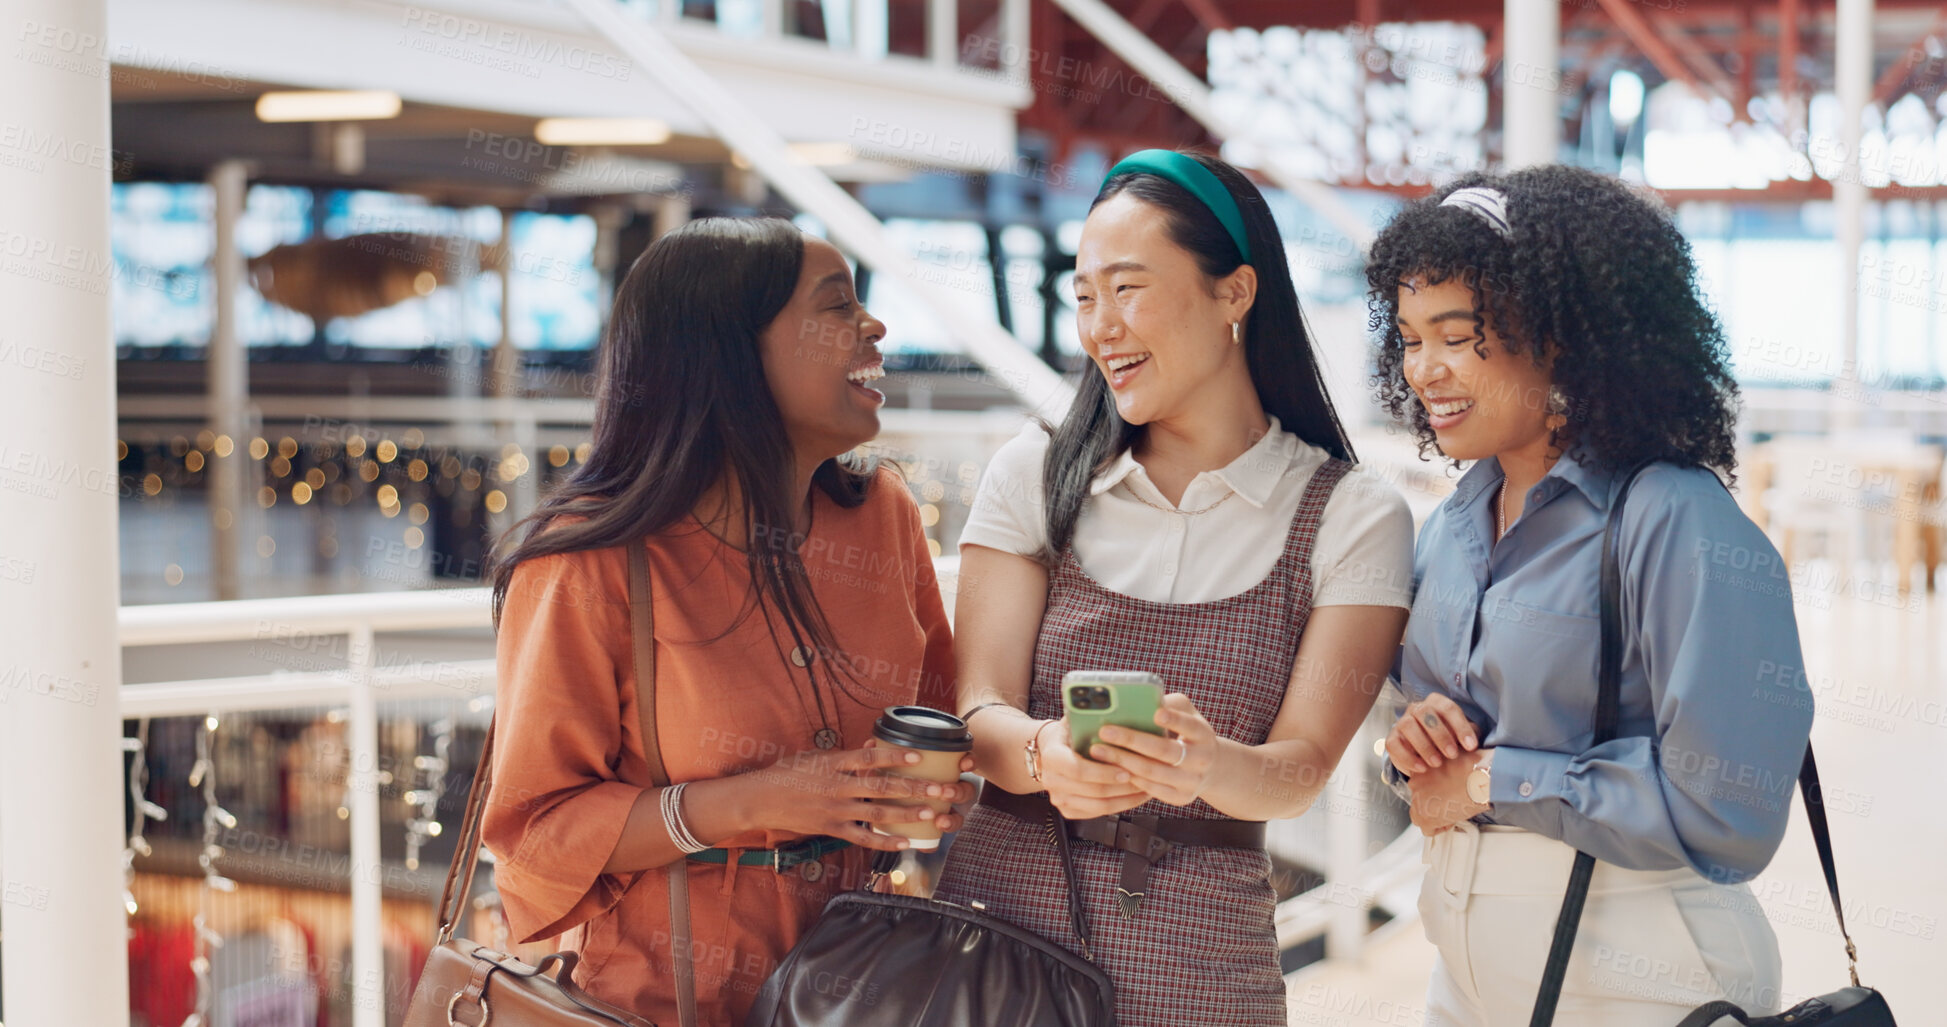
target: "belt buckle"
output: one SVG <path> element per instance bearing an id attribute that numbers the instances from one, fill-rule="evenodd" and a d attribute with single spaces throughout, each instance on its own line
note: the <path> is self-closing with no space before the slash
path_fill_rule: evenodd
<path id="1" fill-rule="evenodd" d="M 1457 910 L 1464 910 L 1472 893 L 1474 875 L 1480 847 L 1480 831 L 1472 822 L 1459 822 L 1435 838 L 1436 847 L 1442 843 L 1447 847 L 1443 857 L 1438 859 L 1440 875 L 1439 889 L 1445 899 Z"/>
<path id="2" fill-rule="evenodd" d="M 772 856 L 773 870 L 775 875 L 781 875 L 783 868 L 783 851 L 781 846 L 772 848 Z"/>

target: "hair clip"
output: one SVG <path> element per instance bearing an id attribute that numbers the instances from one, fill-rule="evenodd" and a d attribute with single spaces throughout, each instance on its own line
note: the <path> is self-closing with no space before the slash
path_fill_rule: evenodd
<path id="1" fill-rule="evenodd" d="M 1462 208 L 1479 217 L 1504 239 L 1511 239 L 1511 226 L 1508 216 L 1506 194 L 1499 190 L 1485 187 L 1466 187 L 1455 190 L 1442 200 L 1440 206 L 1452 206 Z"/>

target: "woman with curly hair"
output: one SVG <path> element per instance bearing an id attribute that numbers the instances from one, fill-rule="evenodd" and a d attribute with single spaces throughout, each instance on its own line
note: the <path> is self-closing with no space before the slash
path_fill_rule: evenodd
<path id="1" fill-rule="evenodd" d="M 1577 849 L 1599 860 L 1564 981 L 1556 1023 L 1668 1026 L 1695 1006 L 1722 996 L 1767 1013 L 1780 1006 L 1777 940 L 1744 882 L 1765 868 L 1781 840 L 1811 721 L 1810 697 L 1793 686 L 1802 665 L 1789 584 L 1775 550 L 1719 482 L 1734 471 L 1734 388 L 1721 327 L 1700 296 L 1688 246 L 1664 210 L 1611 177 L 1552 165 L 1499 175 L 1472 174 L 1404 210 L 1376 240 L 1367 271 L 1374 328 L 1384 336 L 1376 377 L 1382 398 L 1427 447 L 1471 466 L 1421 530 L 1415 561 L 1416 594 L 1397 673 L 1408 702 L 1386 740 L 1386 774 L 1411 801 L 1413 820 L 1428 836 L 1420 912 L 1439 955 L 1429 991 L 1428 1025 L 1501 1025 L 1528 1021 Z M 1594 745 L 1601 545 L 1610 508 L 1625 472 L 1647 462 L 1619 521 L 1623 634 L 1619 725 L 1613 740 Z"/>

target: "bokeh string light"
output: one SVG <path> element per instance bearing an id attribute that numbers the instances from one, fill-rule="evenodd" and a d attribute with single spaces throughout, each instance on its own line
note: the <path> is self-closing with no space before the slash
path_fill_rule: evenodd
<path id="1" fill-rule="evenodd" d="M 132 808 L 131 824 L 124 852 L 125 881 L 124 903 L 127 914 L 132 917 L 139 909 L 134 894 L 135 862 L 138 857 L 147 858 L 154 852 L 145 835 L 146 823 L 151 820 L 159 822 L 167 821 L 167 810 L 148 799 L 146 793 L 149 776 L 147 759 L 150 719 L 144 717 L 138 721 L 136 736 L 122 738 L 123 750 L 131 755 L 127 781 Z"/>
<path id="2" fill-rule="evenodd" d="M 444 793 L 455 726 L 454 717 L 444 717 L 431 724 L 434 739 L 432 754 L 415 755 L 412 766 L 416 779 L 403 798 L 412 810 L 406 821 L 406 868 L 417 871 L 420 864 L 419 855 L 423 846 L 440 835 L 439 806 Z"/>
<path id="3" fill-rule="evenodd" d="M 237 819 L 218 803 L 214 757 L 215 737 L 221 722 L 213 711 L 204 720 L 202 730 L 197 733 L 196 758 L 188 778 L 189 787 L 200 790 L 204 805 L 202 850 L 197 859 L 204 875 L 204 887 L 199 896 L 198 909 L 193 918 L 194 952 L 191 965 L 195 986 L 195 1006 L 181 1027 L 208 1027 L 213 996 L 212 953 L 223 945 L 223 937 L 211 926 L 215 892 L 232 893 L 237 885 L 217 869 L 217 862 L 225 853 L 219 843 L 221 829 L 235 829 Z"/>

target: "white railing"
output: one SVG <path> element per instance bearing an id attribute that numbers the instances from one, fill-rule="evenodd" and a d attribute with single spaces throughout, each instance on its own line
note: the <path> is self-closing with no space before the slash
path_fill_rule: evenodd
<path id="1" fill-rule="evenodd" d="M 491 620 L 487 588 L 399 593 L 362 594 L 123 607 L 119 613 L 119 642 L 125 647 L 345 636 L 345 670 L 122 685 L 120 695 L 124 717 L 193 716 L 317 704 L 347 705 L 349 762 L 347 783 L 351 866 L 369 868 L 381 866 L 380 786 L 377 702 L 382 693 L 388 698 L 490 694 L 494 683 L 493 660 L 422 662 L 414 666 L 379 668 L 375 644 L 375 633 L 489 627 Z M 383 874 L 364 872 L 351 874 L 352 938 L 351 1004 L 354 1027 L 382 1027 L 385 1019 L 381 912 Z"/>
<path id="2" fill-rule="evenodd" d="M 119 691 L 124 718 L 191 716 L 323 705 L 347 707 L 350 774 L 347 780 L 351 866 L 374 867 L 381 865 L 378 701 L 435 697 L 468 698 L 493 694 L 496 670 L 492 659 L 381 661 L 375 646 L 376 634 L 489 628 L 491 624 L 488 588 L 469 588 L 123 607 L 119 614 L 119 644 L 131 648 L 261 640 L 306 647 L 323 638 L 345 637 L 345 669 L 126 684 Z M 1331 956 L 1357 955 L 1371 906 L 1396 888 L 1406 849 L 1402 840 L 1371 859 L 1362 858 L 1368 820 L 1357 807 L 1368 773 L 1370 739 L 1364 733 L 1352 745 L 1325 800 L 1327 850 L 1324 884 L 1279 906 L 1276 932 L 1282 949 L 1325 934 Z M 352 1003 L 355 1027 L 381 1027 L 385 1016 L 381 920 L 382 874 L 353 873 L 350 883 L 353 926 Z M 946 556 L 935 563 L 950 615 L 957 582 L 959 558 Z"/>

